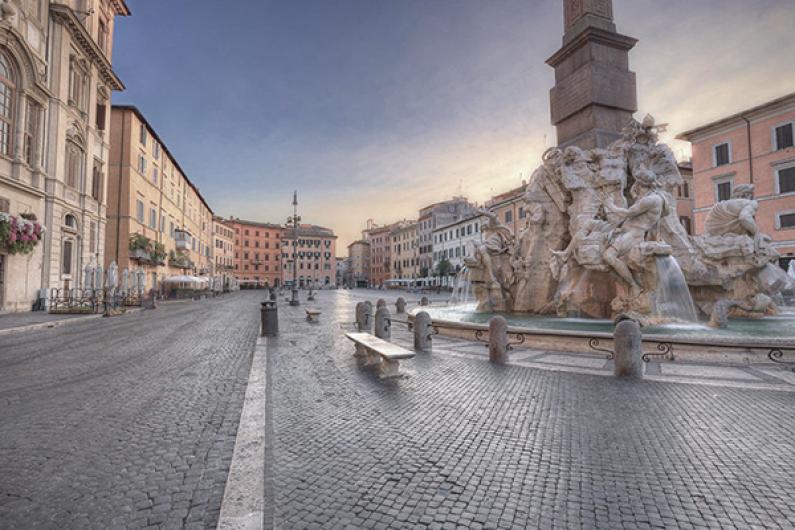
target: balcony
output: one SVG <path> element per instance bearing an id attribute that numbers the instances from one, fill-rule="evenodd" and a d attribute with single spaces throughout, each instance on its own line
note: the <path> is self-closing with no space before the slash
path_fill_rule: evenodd
<path id="1" fill-rule="evenodd" d="M 191 250 L 192 246 L 193 236 L 187 230 L 181 229 L 177 229 L 174 231 L 175 245 L 177 250 Z"/>

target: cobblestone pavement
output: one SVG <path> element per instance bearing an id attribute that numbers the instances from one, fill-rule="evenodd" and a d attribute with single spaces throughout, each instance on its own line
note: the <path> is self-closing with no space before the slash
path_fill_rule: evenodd
<path id="1" fill-rule="evenodd" d="M 258 303 L 263 293 L 240 292 L 215 299 L 167 306 L 120 317 L 92 320 L 60 328 L 0 336 L 0 528 L 25 528 L 213 528 L 217 522 L 258 326 Z"/>
<path id="2" fill-rule="evenodd" d="M 343 335 L 352 328 L 354 306 L 367 292 L 321 292 L 315 306 L 323 311 L 318 325 L 305 322 L 303 308 L 279 307 L 281 335 L 268 344 L 270 446 L 266 456 L 266 497 L 271 501 L 272 525 L 282 528 L 795 528 L 795 397 L 795 393 L 700 384 L 675 384 L 650 380 L 635 382 L 594 375 L 536 369 L 521 365 L 494 366 L 477 356 L 451 354 L 455 348 L 443 347 L 400 364 L 411 377 L 381 382 L 372 372 L 355 366 L 353 345 Z"/>

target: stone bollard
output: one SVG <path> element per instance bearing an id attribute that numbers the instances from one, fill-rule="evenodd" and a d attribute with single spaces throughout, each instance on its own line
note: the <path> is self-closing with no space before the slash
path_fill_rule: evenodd
<path id="1" fill-rule="evenodd" d="M 401 314 L 405 313 L 405 309 L 406 305 L 405 299 L 401 297 L 399 297 L 396 302 L 396 312 L 397 314 Z"/>
<path id="2" fill-rule="evenodd" d="M 423 296 L 420 301 L 420 305 L 423 306 L 427 306 L 429 305 L 429 301 L 427 297 L 428 296 Z"/>
<path id="3" fill-rule="evenodd" d="M 389 341 L 391 338 L 391 323 L 389 310 L 385 307 L 381 307 L 376 311 L 375 318 L 375 328 L 374 332 L 375 336 L 384 340 Z"/>
<path id="4" fill-rule="evenodd" d="M 432 325 L 430 316 L 427 312 L 419 312 L 415 315 L 413 324 L 414 336 L 414 346 L 415 350 L 427 352 L 432 351 Z"/>
<path id="5" fill-rule="evenodd" d="M 372 332 L 372 305 L 369 301 L 357 303 L 356 310 L 356 319 L 358 332 Z"/>
<path id="6" fill-rule="evenodd" d="M 157 305 L 156 298 L 156 290 L 154 289 L 150 289 L 144 302 L 144 309 L 156 309 Z"/>
<path id="7" fill-rule="evenodd" d="M 638 322 L 627 317 L 619 317 L 618 322 L 614 330 L 614 375 L 617 377 L 626 377 L 643 378 L 642 355 L 642 334 Z"/>
<path id="8" fill-rule="evenodd" d="M 383 299 L 378 299 L 376 303 L 376 310 L 380 309 L 381 308 L 386 307 L 386 301 Z"/>
<path id="9" fill-rule="evenodd" d="M 507 333 L 508 324 L 504 317 L 496 316 L 489 319 L 489 357 L 491 362 L 501 364 L 508 361 L 508 353 L 509 349 Z"/>

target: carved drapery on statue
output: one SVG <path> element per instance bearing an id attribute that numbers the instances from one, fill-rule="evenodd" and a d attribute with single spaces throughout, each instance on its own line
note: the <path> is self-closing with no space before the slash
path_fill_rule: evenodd
<path id="1" fill-rule="evenodd" d="M 649 115 L 641 122 L 633 121 L 622 131 L 622 138 L 604 149 L 553 148 L 544 153 L 542 165 L 533 173 L 524 195 L 526 218 L 517 239 L 490 211 L 483 242 L 466 262 L 479 310 L 525 312 L 599 318 L 610 318 L 625 312 L 647 324 L 671 318 L 660 311 L 660 287 L 667 279 L 656 276 L 659 260 L 675 260 L 689 287 L 696 305 L 704 314 L 710 314 L 719 300 L 733 301 L 719 305 L 721 312 L 757 316 L 776 310 L 771 298 L 787 284 L 785 273 L 773 264 L 778 257 L 767 236 L 759 235 L 753 218 L 756 208 L 751 186 L 738 187 L 732 200 L 717 204 L 708 217 L 706 234 L 691 238 L 679 221 L 676 209 L 675 189 L 683 182 L 670 147 L 659 142 L 654 120 Z"/>

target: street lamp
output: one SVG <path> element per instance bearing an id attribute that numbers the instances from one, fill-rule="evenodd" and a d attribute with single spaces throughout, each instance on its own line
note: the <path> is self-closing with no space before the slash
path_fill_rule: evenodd
<path id="1" fill-rule="evenodd" d="M 288 305 L 295 306 L 300 305 L 298 298 L 297 281 L 297 255 L 298 233 L 298 227 L 301 219 L 297 212 L 297 207 L 298 203 L 297 198 L 297 191 L 294 191 L 293 205 L 294 211 L 292 216 L 287 219 L 288 226 L 292 222 L 293 230 L 292 254 L 293 266 L 293 274 L 291 295 L 291 299 Z"/>

